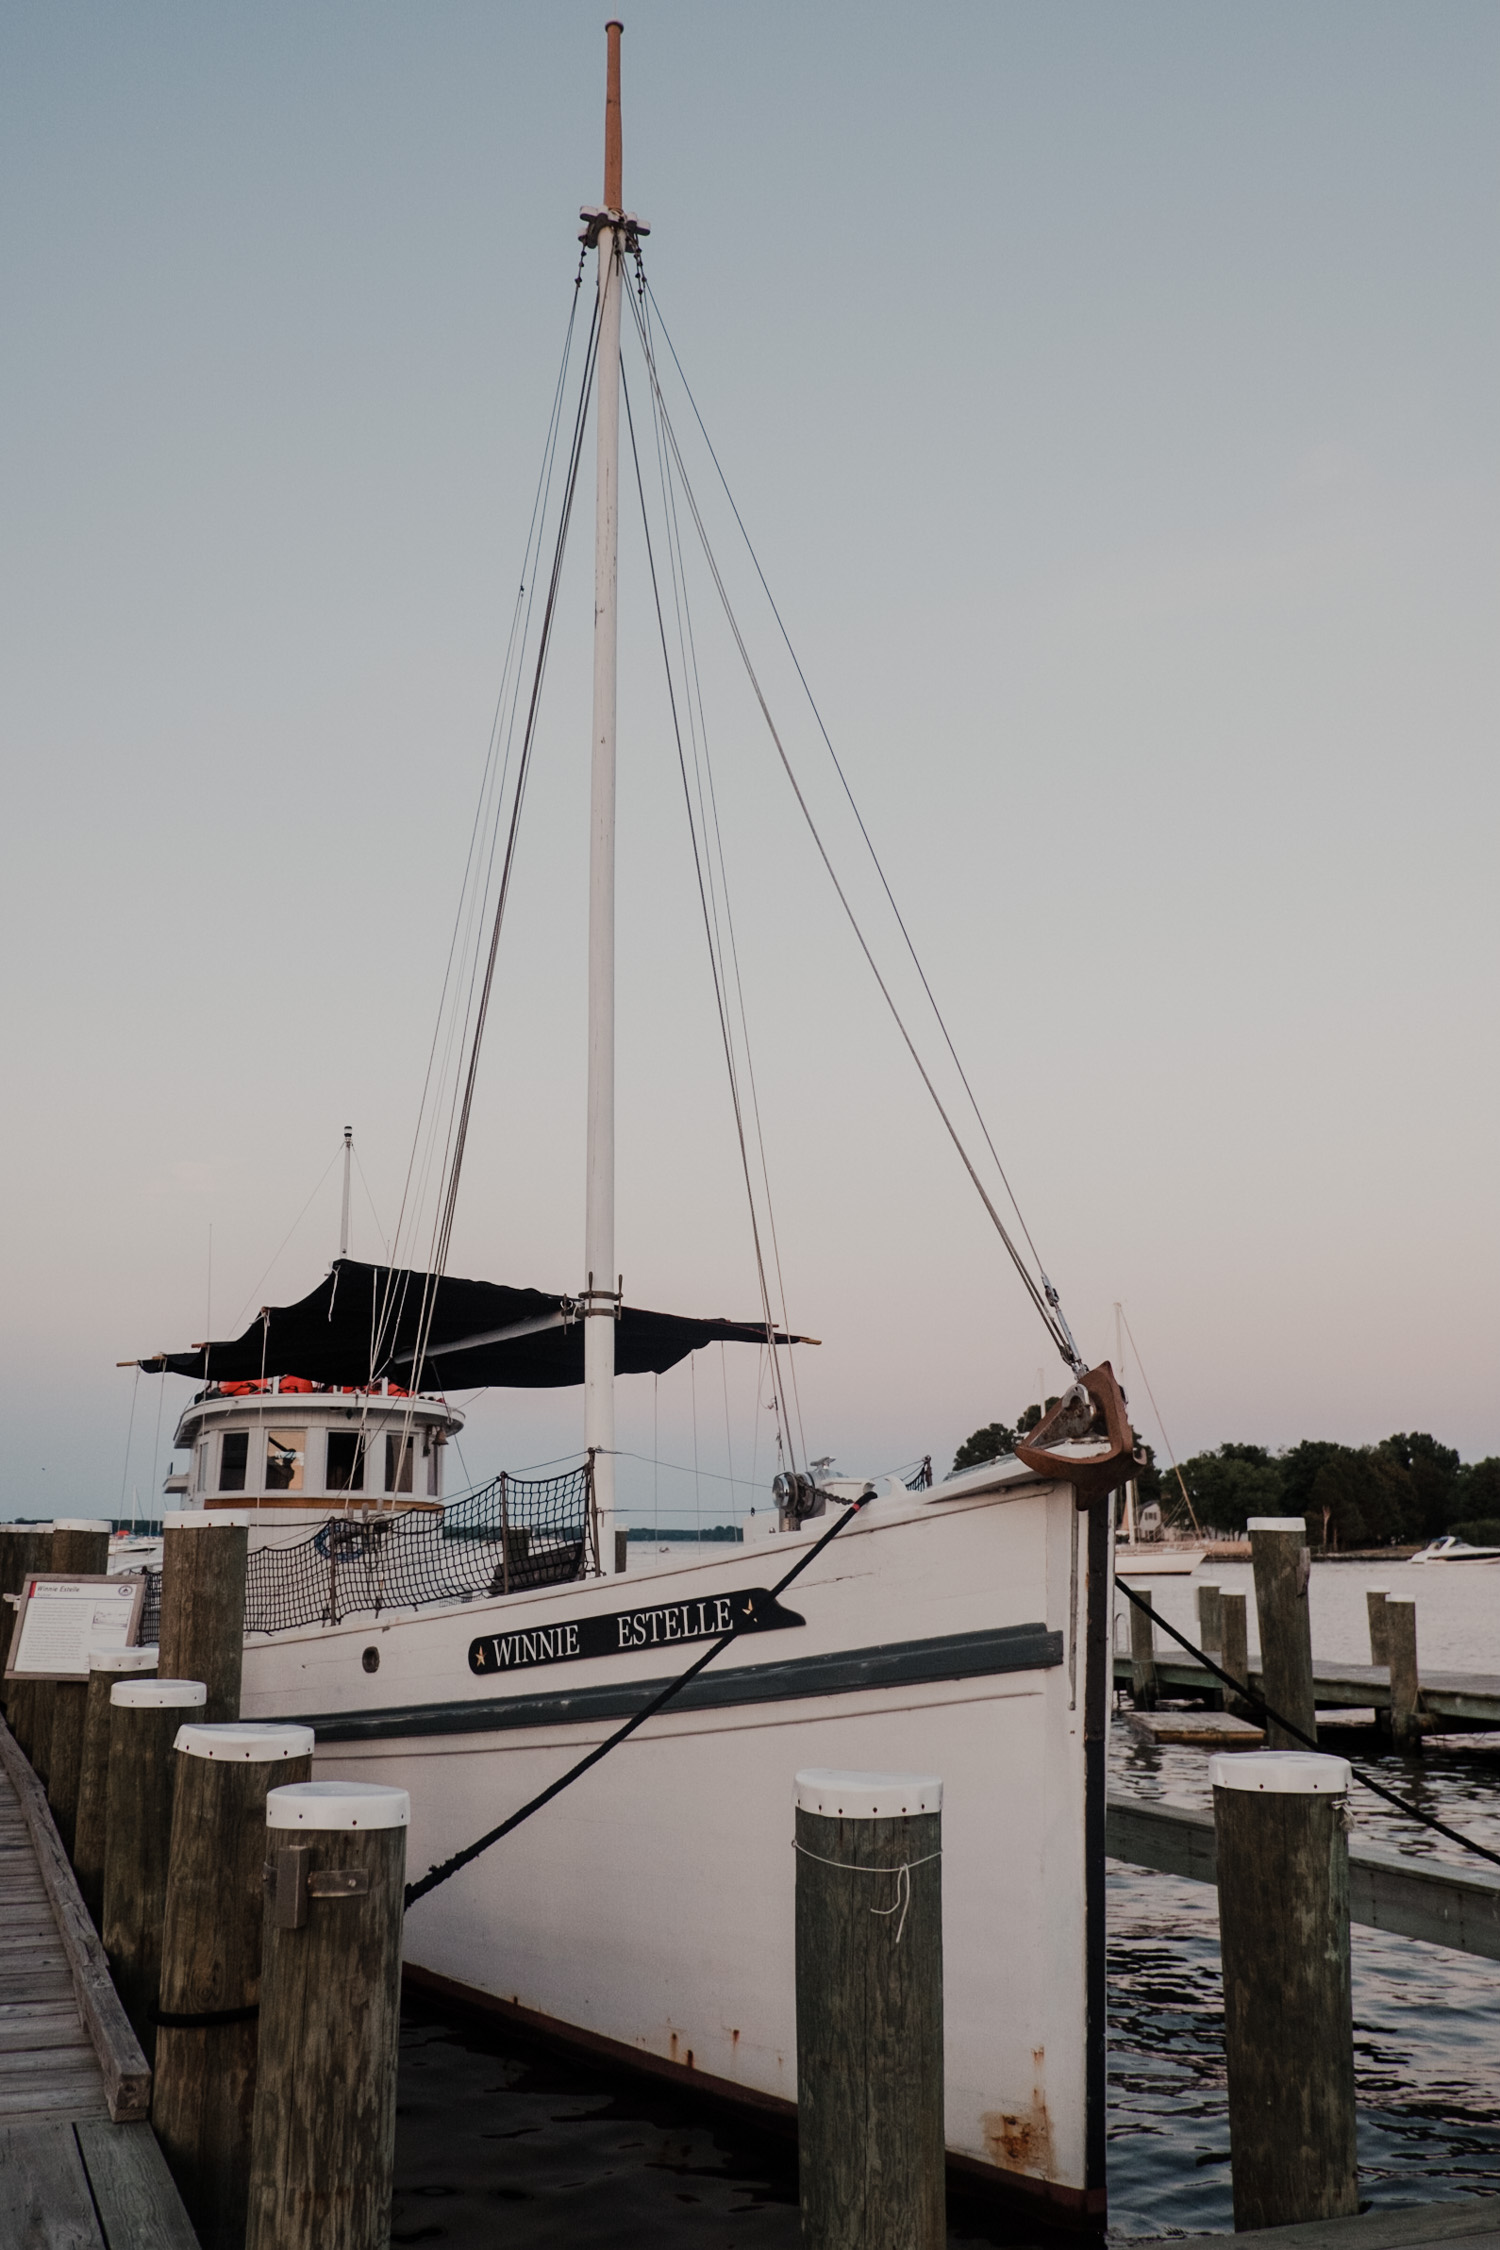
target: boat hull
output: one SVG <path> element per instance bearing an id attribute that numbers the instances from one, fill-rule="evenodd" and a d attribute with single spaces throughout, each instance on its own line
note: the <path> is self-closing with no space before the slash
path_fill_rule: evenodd
<path id="1" fill-rule="evenodd" d="M 796 1622 L 742 1635 L 672 1704 L 517 1830 L 410 1908 L 406 1960 L 425 1979 L 651 2067 L 685 2072 L 753 2106 L 796 2101 L 792 1781 L 804 1766 L 940 1773 L 943 1779 L 946 2108 L 949 2151 L 984 2178 L 1084 2218 L 1101 2218 L 1102 2025 L 1090 2025 L 1090 1889 L 1103 1881 L 1087 1847 L 1084 1717 L 1087 1543 L 1072 1488 L 1019 1474 L 980 1490 L 880 1498 L 848 1526 L 782 1598 Z M 772 1587 L 828 1523 L 624 1576 L 328 1626 L 246 1643 L 245 1714 L 314 1719 L 320 1771 L 396 1783 L 412 1793 L 411 1874 L 459 1850 L 555 1780 L 702 1650 L 673 1646 L 651 1618 L 713 1624 L 716 1604 Z M 573 1659 L 552 1650 L 601 1643 L 601 1618 L 619 1650 Z"/>

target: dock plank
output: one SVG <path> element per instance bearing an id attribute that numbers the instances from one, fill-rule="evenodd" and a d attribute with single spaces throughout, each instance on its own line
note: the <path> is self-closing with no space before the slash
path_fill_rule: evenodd
<path id="1" fill-rule="evenodd" d="M 111 2250 L 100 2230 L 79 2147 L 70 2124 L 56 2123 L 25 2126 L 0 2126 L 0 2243 L 23 2250 Z"/>
<path id="2" fill-rule="evenodd" d="M 144 2123 L 117 2124 L 101 2122 L 78 2124 L 76 2138 L 109 2250 L 199 2250 L 196 2238 L 153 2131 Z"/>
<path id="3" fill-rule="evenodd" d="M 30 1846 L 32 1883 L 41 1883 L 42 1907 L 26 1879 L 24 1858 L 9 1854 L 4 1872 L 6 1902 L 18 1908 L 0 1927 L 0 2002 L 57 2000 L 71 1992 L 91 2043 L 111 2119 L 120 2123 L 148 2116 L 152 2074 L 114 1987 L 102 1945 L 87 1912 L 40 1784 L 8 1729 L 0 1722 L 0 1805 L 12 1826 L 19 1820 Z M 91 2092 L 77 2115 L 95 2117 L 98 2109 Z"/>
<path id="4" fill-rule="evenodd" d="M 90 2044 L 80 2024 L 76 2008 L 70 1996 L 66 2000 L 14 2002 L 0 2005 L 0 2055 L 18 2051 L 33 2051 L 39 2047 L 77 2045 L 87 2050 Z"/>

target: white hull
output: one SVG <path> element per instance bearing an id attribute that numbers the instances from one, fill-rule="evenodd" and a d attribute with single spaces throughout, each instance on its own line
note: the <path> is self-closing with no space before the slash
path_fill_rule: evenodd
<path id="1" fill-rule="evenodd" d="M 1115 1568 L 1121 1576 L 1129 1577 L 1173 1575 L 1190 1576 L 1204 1559 L 1204 1550 L 1180 1548 L 1166 1545 L 1121 1545 L 1116 1548 Z"/>
<path id="2" fill-rule="evenodd" d="M 690 1691 L 515 1832 L 410 1910 L 406 1958 L 420 1970 L 661 2066 L 688 2069 L 751 2099 L 795 2102 L 793 1777 L 801 1766 L 934 1771 L 943 1777 L 947 2141 L 956 2156 L 1079 2213 L 1101 2214 L 1102 2024 L 1090 2043 L 1084 1725 L 1087 1526 L 1069 1485 L 1041 1482 L 1012 1461 L 927 1492 L 876 1499 L 782 1597 L 807 1623 L 737 1639 Z M 644 1700 L 640 1683 L 673 1678 L 702 1648 L 657 1646 L 481 1677 L 469 1667 L 473 1641 L 772 1586 L 832 1519 L 605 1579 L 322 1626 L 246 1643 L 245 1715 L 318 1719 L 318 1771 L 393 1782 L 411 1791 L 410 1875 L 452 1854 L 546 1786 Z"/>

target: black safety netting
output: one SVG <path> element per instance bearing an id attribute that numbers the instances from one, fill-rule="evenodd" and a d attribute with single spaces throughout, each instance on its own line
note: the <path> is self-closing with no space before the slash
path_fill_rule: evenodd
<path id="1" fill-rule="evenodd" d="M 331 1517 L 316 1533 L 293 1545 L 258 1547 L 248 1556 L 245 1633 L 279 1633 L 352 1615 L 492 1596 L 575 1579 L 597 1567 L 591 1523 L 589 1468 L 584 1466 L 553 1478 L 521 1480 L 504 1474 L 436 1514 L 416 1511 L 390 1516 L 365 1513 Z"/>
<path id="2" fill-rule="evenodd" d="M 160 1639 L 162 1570 L 147 1567 L 143 1572 L 145 1587 L 137 1637 L 139 1646 L 156 1645 Z"/>

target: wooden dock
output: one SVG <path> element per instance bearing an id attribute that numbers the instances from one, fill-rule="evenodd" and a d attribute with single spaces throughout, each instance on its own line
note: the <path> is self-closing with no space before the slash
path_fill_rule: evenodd
<path id="1" fill-rule="evenodd" d="M 1350 1915 L 1353 1922 L 1489 1959 L 1500 1960 L 1500 1872 L 1476 1860 L 1461 1866 L 1352 1840 L 1349 1847 Z M 1210 1812 L 1110 1791 L 1106 1810 L 1106 1853 L 1127 1863 L 1210 1883 L 1216 1882 L 1215 1825 Z"/>
<path id="2" fill-rule="evenodd" d="M 1500 1676 L 1430 1671 L 1422 1667 L 1421 1696 L 1424 1709 L 1433 1719 L 1448 1719 L 1473 1726 L 1500 1726 Z M 1313 1660 L 1314 1690 L 1319 1708 L 1389 1709 L 1391 1700 L 1388 1667 Z M 1154 1658 L 1158 1687 L 1167 1692 L 1203 1693 L 1220 1689 L 1221 1683 L 1205 1667 L 1181 1653 L 1158 1649 Z M 1131 1685 L 1132 1659 L 1117 1654 L 1113 1660 L 1116 1687 Z M 1259 1691 L 1263 1681 L 1258 1663 L 1250 1668 L 1249 1686 Z"/>
<path id="3" fill-rule="evenodd" d="M 198 2250 L 195 2238 L 149 2123 L 150 2072 L 111 1982 L 102 1946 L 89 1919 L 40 1785 L 6 1727 L 0 1722 L 0 2245 L 36 2250 Z"/>
<path id="4" fill-rule="evenodd" d="M 1139 2240 L 1130 2244 L 1130 2250 L 1226 2250 L 1229 2244 L 1249 2250 L 1428 2250 L 1430 2246 L 1462 2240 L 1470 2250 L 1500 2250 L 1500 2196 L 1485 2194 L 1407 2206 L 1386 2207 L 1345 2218 L 1299 2223 L 1261 2230 L 1247 2230 L 1234 2235 L 1219 2234 Z"/>

